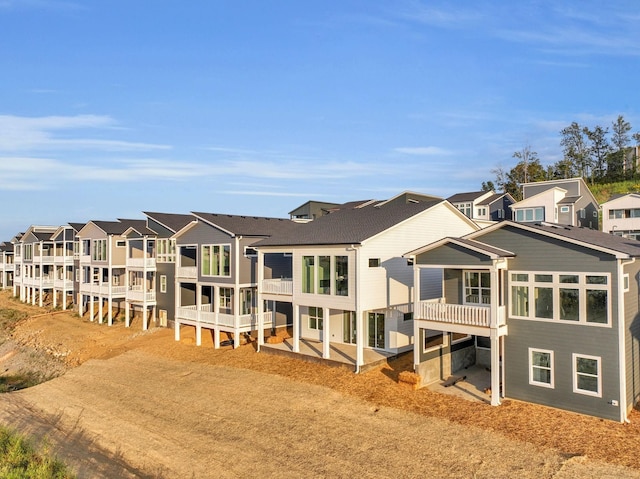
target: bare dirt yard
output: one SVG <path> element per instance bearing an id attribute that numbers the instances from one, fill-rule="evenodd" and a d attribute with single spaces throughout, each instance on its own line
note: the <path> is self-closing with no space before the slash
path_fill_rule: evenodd
<path id="1" fill-rule="evenodd" d="M 403 358 L 360 375 L 340 369 L 255 352 L 253 344 L 215 350 L 209 337 L 200 348 L 194 345 L 193 331 L 185 327 L 180 343 L 173 340 L 173 330 L 155 328 L 142 333 L 139 321 L 127 330 L 121 322 L 111 327 L 87 321 L 71 313 L 43 314 L 44 310 L 22 304 L 1 292 L 0 307 L 22 310 L 31 315 L 11 328 L 11 337 L 0 342 L 0 371 L 6 375 L 28 368 L 46 377 L 59 376 L 29 389 L 0 394 L 0 423 L 12 426 L 42 442 L 77 471 L 79 477 L 230 478 L 251 476 L 288 478 L 321 477 L 583 478 L 588 477 L 640 478 L 640 413 L 633 411 L 630 424 L 619 424 L 561 411 L 507 400 L 500 408 L 413 388 L 398 381 L 399 373 L 410 368 L 410 358 Z"/>

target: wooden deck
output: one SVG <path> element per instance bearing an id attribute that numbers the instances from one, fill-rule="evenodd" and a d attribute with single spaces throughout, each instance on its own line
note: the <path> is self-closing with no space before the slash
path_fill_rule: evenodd
<path id="1" fill-rule="evenodd" d="M 330 348 L 330 359 L 322 358 L 322 353 L 323 347 L 322 342 L 305 339 L 300 339 L 300 352 L 296 354 L 293 350 L 293 339 L 287 338 L 281 343 L 269 344 L 265 343 L 261 348 L 261 352 L 268 354 L 287 356 L 310 362 L 328 365 L 334 367 L 346 367 L 355 371 L 356 367 L 356 346 L 351 344 L 331 343 Z M 364 351 L 364 364 L 360 369 L 361 373 L 385 363 L 389 360 L 397 356 L 396 354 L 365 348 Z"/>

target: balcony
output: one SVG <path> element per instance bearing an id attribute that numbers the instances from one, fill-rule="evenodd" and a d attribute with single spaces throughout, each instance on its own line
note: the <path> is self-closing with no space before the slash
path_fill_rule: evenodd
<path id="1" fill-rule="evenodd" d="M 155 291 L 144 291 L 142 286 L 132 286 L 126 293 L 126 298 L 128 301 L 143 302 L 156 302 L 156 295 Z"/>
<path id="2" fill-rule="evenodd" d="M 126 266 L 129 268 L 139 268 L 156 269 L 156 258 L 126 258 Z"/>
<path id="3" fill-rule="evenodd" d="M 54 282 L 54 288 L 55 288 L 59 290 L 65 289 L 63 290 L 72 290 L 73 288 L 73 280 L 63 279 L 55 279 Z"/>
<path id="4" fill-rule="evenodd" d="M 80 263 L 83 264 L 90 264 L 91 262 L 91 256 L 89 255 L 80 255 L 79 258 Z"/>
<path id="5" fill-rule="evenodd" d="M 44 255 L 34 255 L 33 259 L 33 263 L 36 264 L 53 264 L 54 262 L 54 256 Z"/>
<path id="6" fill-rule="evenodd" d="M 54 264 L 59 265 L 73 265 L 74 261 L 74 257 L 70 255 L 58 255 L 54 256 Z"/>
<path id="7" fill-rule="evenodd" d="M 266 279 L 262 281 L 261 285 L 262 289 L 261 293 L 269 294 L 286 295 L 291 296 L 293 293 L 293 283 L 292 279 L 288 278 L 283 278 L 281 279 Z"/>
<path id="8" fill-rule="evenodd" d="M 212 311 L 212 305 L 208 304 L 201 306 L 199 311 L 195 305 L 177 307 L 177 316 L 179 319 L 197 322 L 208 326 L 219 326 L 229 328 L 237 328 L 245 330 L 253 330 L 257 329 L 258 323 L 258 315 L 254 314 L 236 315 L 224 313 L 219 313 Z M 270 327 L 272 322 L 272 312 L 263 312 L 264 327 Z"/>
<path id="9" fill-rule="evenodd" d="M 176 273 L 178 278 L 196 279 L 197 277 L 197 268 L 196 266 L 192 266 L 186 267 L 180 266 L 179 268 L 178 266 Z"/>
<path id="10" fill-rule="evenodd" d="M 80 292 L 84 294 L 92 294 L 96 295 L 109 296 L 109 291 L 111 288 L 111 298 L 120 297 L 125 297 L 127 288 L 124 286 L 113 286 L 109 287 L 109 284 L 87 283 L 82 283 L 80 286 Z"/>
<path id="11" fill-rule="evenodd" d="M 415 315 L 415 319 L 434 322 L 443 323 L 481 328 L 497 328 L 506 325 L 505 307 L 500 305 L 497 309 L 498 313 L 496 318 L 492 318 L 490 306 L 480 306 L 445 303 L 443 298 L 433 300 L 421 301 L 418 306 L 418 310 Z"/>

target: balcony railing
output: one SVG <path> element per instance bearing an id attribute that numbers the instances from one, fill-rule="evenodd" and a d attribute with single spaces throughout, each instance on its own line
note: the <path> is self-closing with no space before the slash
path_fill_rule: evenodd
<path id="1" fill-rule="evenodd" d="M 54 262 L 54 256 L 52 256 L 34 255 L 33 259 L 33 263 L 48 264 L 53 264 Z"/>
<path id="2" fill-rule="evenodd" d="M 80 292 L 87 294 L 91 293 L 92 294 L 109 295 L 109 285 L 107 284 L 82 283 L 80 286 Z M 127 288 L 124 286 L 111 286 L 111 297 L 125 297 Z"/>
<path id="3" fill-rule="evenodd" d="M 133 287 L 126 292 L 126 299 L 131 301 L 144 302 L 156 302 L 156 295 L 155 291 L 144 291 L 140 288 L 136 287 Z"/>
<path id="4" fill-rule="evenodd" d="M 219 313 L 211 311 L 212 305 L 208 304 L 201 306 L 199 311 L 195 305 L 185 306 L 181 306 L 177 308 L 177 315 L 179 319 L 182 319 L 194 321 L 209 325 L 220 326 L 232 328 L 244 328 L 257 329 L 258 323 L 258 315 L 254 314 L 236 315 L 224 313 Z M 272 312 L 263 312 L 264 326 L 269 327 L 272 323 Z"/>
<path id="5" fill-rule="evenodd" d="M 182 267 L 182 266 L 177 268 L 177 276 L 181 278 L 186 278 L 193 279 L 197 278 L 197 268 L 196 266 L 186 267 Z"/>
<path id="6" fill-rule="evenodd" d="M 54 288 L 59 289 L 72 290 L 73 288 L 73 280 L 63 279 L 55 279 L 54 282 Z"/>
<path id="7" fill-rule="evenodd" d="M 87 264 L 91 263 L 91 256 L 89 255 L 80 255 L 79 258 L 81 264 Z"/>
<path id="8" fill-rule="evenodd" d="M 57 264 L 72 265 L 74 262 L 74 257 L 70 255 L 58 255 L 54 256 L 54 263 Z"/>
<path id="9" fill-rule="evenodd" d="M 446 303 L 441 299 L 425 301 L 419 302 L 419 309 L 416 315 L 415 319 L 479 327 L 497 327 L 506 324 L 505 319 L 505 306 L 498 307 L 498 315 L 497 320 L 492 324 L 491 309 L 489 306 L 483 306 L 465 305 Z"/>
<path id="10" fill-rule="evenodd" d="M 156 268 L 156 258 L 126 258 L 126 267 L 145 268 Z"/>
<path id="11" fill-rule="evenodd" d="M 293 295 L 293 283 L 292 279 L 288 278 L 284 278 L 282 279 L 267 279 L 263 280 L 261 285 L 263 293 L 285 295 Z"/>

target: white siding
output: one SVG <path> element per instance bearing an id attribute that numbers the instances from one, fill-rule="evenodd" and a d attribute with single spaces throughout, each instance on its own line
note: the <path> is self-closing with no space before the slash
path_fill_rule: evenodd
<path id="1" fill-rule="evenodd" d="M 607 202 L 602 205 L 603 210 L 602 219 L 602 230 L 605 232 L 612 233 L 614 224 L 616 226 L 615 230 L 619 231 L 640 230 L 640 218 L 629 218 L 609 219 L 609 210 L 630 209 L 640 208 L 640 196 L 632 195 L 627 195 L 608 202 Z"/>
<path id="2" fill-rule="evenodd" d="M 436 241 L 446 236 L 461 236 L 476 230 L 467 220 L 442 203 L 365 242 L 361 252 L 361 275 L 362 307 L 365 311 L 385 308 L 394 305 L 413 302 L 413 268 L 407 265 L 407 261 L 401 257 L 403 254 Z M 369 268 L 368 263 L 369 258 L 380 258 L 381 266 L 377 268 Z"/>

